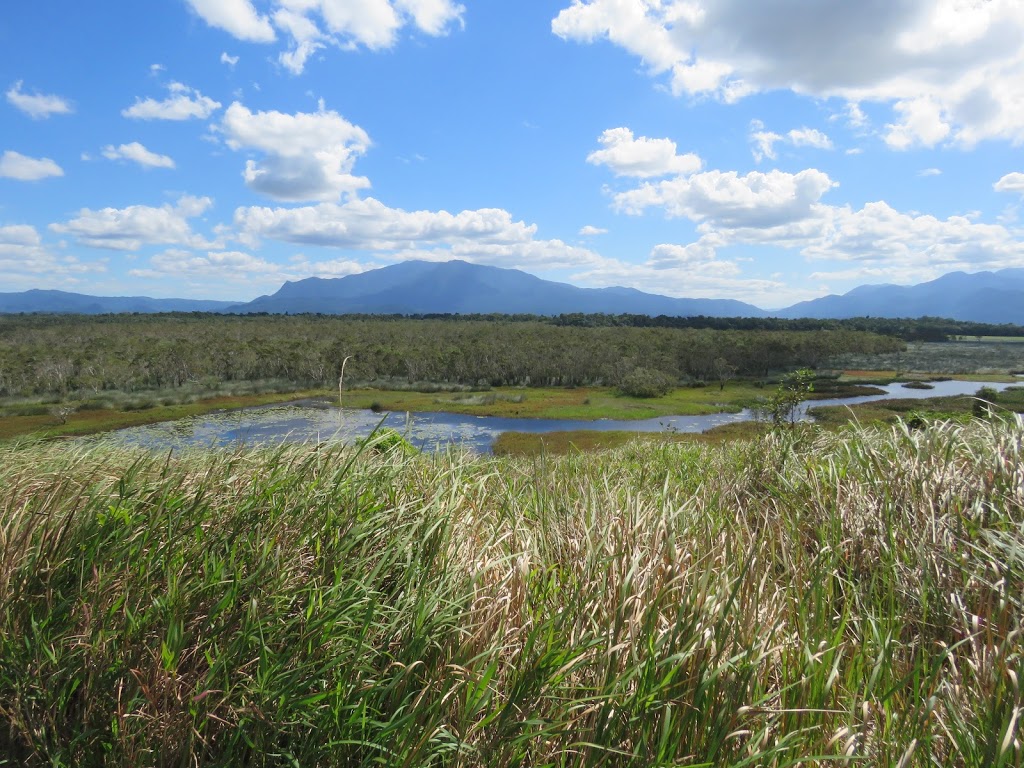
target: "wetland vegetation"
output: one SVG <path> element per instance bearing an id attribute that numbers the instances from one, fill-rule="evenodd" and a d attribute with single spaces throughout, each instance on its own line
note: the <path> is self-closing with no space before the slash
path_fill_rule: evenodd
<path id="1" fill-rule="evenodd" d="M 78 448 L 55 443 L 7 444 L 0 451 L 0 753 L 9 765 L 606 766 L 790 766 L 795 765 L 1006 766 L 1019 764 L 1024 576 L 1024 461 L 1021 426 L 1000 419 L 831 432 L 800 426 L 720 445 L 633 442 L 611 451 L 534 459 L 481 458 L 458 452 L 414 456 L 395 448 L 306 446 L 174 455 Z"/>
<path id="2" fill-rule="evenodd" d="M 390 430 L 354 443 L 160 452 L 23 438 L 0 442 L 0 765 L 33 766 L 666 766 L 894 765 L 903 768 L 1019 766 L 1024 658 L 1024 425 L 1024 388 L 972 397 L 879 402 L 821 412 L 821 425 L 765 421 L 726 425 L 697 435 L 603 432 L 501 437 L 492 457 L 457 449 L 422 455 Z M 909 354 L 934 355 L 929 345 L 848 327 L 814 330 L 639 327 L 521 319 L 171 318 L 0 318 L 0 424 L 7 433 L 71 434 L 307 395 L 338 398 L 335 364 L 352 354 L 342 394 L 346 407 L 528 416 L 645 418 L 739 410 L 784 394 L 787 371 L 810 362 L 819 366 L 810 395 L 833 397 L 905 376 Z M 623 394 L 625 376 L 640 367 L 673 377 L 674 386 L 658 398 Z M 1024 345 L 998 367 L 980 355 L 966 374 L 1008 380 Z M 859 355 L 860 371 L 831 368 L 838 354 Z M 916 379 L 965 373 L 934 368 Z M 990 354 L 978 340 L 954 343 Z M 569 359 L 576 373 L 551 374 Z"/>

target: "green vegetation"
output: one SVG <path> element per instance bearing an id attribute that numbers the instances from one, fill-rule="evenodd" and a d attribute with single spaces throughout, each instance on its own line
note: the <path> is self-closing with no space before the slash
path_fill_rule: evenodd
<path id="1" fill-rule="evenodd" d="M 869 355 L 857 353 L 840 355 L 829 362 L 834 368 L 865 373 L 872 378 L 880 375 L 884 379 L 902 379 L 908 376 L 942 374 L 959 378 L 1005 381 L 1013 378 L 1009 374 L 1016 371 L 1024 371 L 1024 345 L 1010 342 L 978 341 L 965 341 L 950 343 L 913 343 L 902 350 Z"/>
<path id="2" fill-rule="evenodd" d="M 0 404 L 39 397 L 78 401 L 101 400 L 113 395 L 128 398 L 162 390 L 214 389 L 256 382 L 276 382 L 296 388 L 337 387 L 342 361 L 349 357 L 344 384 L 349 387 L 374 383 L 378 388 L 457 389 L 508 386 L 617 386 L 638 367 L 659 372 L 676 384 L 717 381 L 724 362 L 741 377 L 761 378 L 799 366 L 817 367 L 829 357 L 842 353 L 872 354 L 900 349 L 905 345 L 897 339 L 859 331 L 757 331 L 561 325 L 537 319 L 425 320 L 323 316 L 283 316 L 149 315 L 85 317 L 45 316 L 0 316 Z"/>
<path id="3" fill-rule="evenodd" d="M 290 401 L 305 397 L 323 395 L 323 390 L 295 392 L 290 389 L 282 393 L 222 395 L 178 403 L 172 400 L 166 405 L 147 399 L 137 407 L 131 404 L 127 406 L 95 407 L 88 401 L 76 404 L 66 403 L 56 405 L 34 404 L 18 404 L 0 407 L 0 441 L 29 435 L 42 438 L 70 437 L 97 433 L 128 427 L 174 420 L 225 410 L 258 406 Z M 67 407 L 68 411 L 63 415 L 53 412 L 58 407 Z"/>
<path id="4" fill-rule="evenodd" d="M 728 441 L 753 438 L 764 433 L 768 427 L 763 422 L 747 421 L 726 424 L 698 433 L 607 431 L 581 430 L 540 433 L 506 432 L 500 434 L 492 447 L 492 452 L 498 456 L 551 456 L 618 448 L 633 442 L 657 444 L 694 442 L 712 445 L 719 445 Z"/>
<path id="5" fill-rule="evenodd" d="M 1024 413 L 1024 386 L 1011 386 L 1000 392 L 988 387 L 981 387 L 975 395 L 954 397 L 882 400 L 860 405 L 844 406 L 814 407 L 810 411 L 819 425 L 835 427 L 853 420 L 863 423 L 875 422 L 891 424 L 901 420 L 925 421 L 950 420 L 968 421 L 973 417 L 986 417 L 1003 413 Z"/>
<path id="6" fill-rule="evenodd" d="M 668 375 L 659 371 L 639 366 L 624 376 L 618 387 L 620 393 L 628 397 L 643 398 L 649 398 L 662 397 L 674 388 L 674 380 Z"/>
<path id="7" fill-rule="evenodd" d="M 52 443 L 0 447 L 0 758 L 16 766 L 244 765 L 249 766 L 780 766 L 842 764 L 970 767 L 1019 765 L 1024 577 L 1024 458 L 1019 425 L 996 419 L 880 431 L 787 429 L 720 446 L 632 442 L 611 452 L 530 460 L 317 446 L 176 456 L 92 449 Z"/>

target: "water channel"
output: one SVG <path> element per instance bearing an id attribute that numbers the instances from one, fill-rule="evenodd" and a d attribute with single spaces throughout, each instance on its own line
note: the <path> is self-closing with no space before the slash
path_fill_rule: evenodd
<path id="1" fill-rule="evenodd" d="M 723 424 L 753 420 L 758 415 L 748 408 L 739 412 L 692 416 L 666 416 L 643 420 L 572 420 L 492 417 L 442 412 L 407 413 L 403 412 L 376 413 L 360 409 L 341 409 L 325 400 L 249 408 L 124 429 L 91 438 L 107 444 L 139 446 L 160 450 L 304 442 L 351 441 L 367 436 L 380 425 L 398 430 L 415 446 L 426 451 L 440 450 L 454 444 L 482 453 L 488 453 L 499 434 L 509 431 L 536 433 L 577 430 L 650 432 L 668 431 L 701 432 Z M 852 405 L 886 399 L 914 399 L 974 394 L 983 384 L 952 380 L 932 383 L 932 389 L 916 389 L 897 384 L 880 387 L 885 393 L 855 397 L 808 401 L 800 406 L 796 417 L 808 420 L 808 408 L 837 405 Z M 997 390 L 1005 388 L 1007 384 L 985 384 Z"/>

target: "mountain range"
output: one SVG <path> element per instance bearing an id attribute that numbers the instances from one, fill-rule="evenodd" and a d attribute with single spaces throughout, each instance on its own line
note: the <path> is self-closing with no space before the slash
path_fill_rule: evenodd
<path id="1" fill-rule="evenodd" d="M 585 288 L 545 280 L 518 270 L 489 267 L 456 260 L 445 262 L 409 261 L 341 278 L 312 278 L 286 283 L 276 292 L 245 303 L 139 297 L 98 297 L 52 290 L 33 290 L 17 293 L 0 293 L 0 313 L 37 312 L 96 314 L 100 313 L 193 311 L 245 313 L 488 314 L 494 313 L 550 315 L 568 313 L 636 314 L 681 316 L 819 318 L 934 316 L 967 321 L 1024 325 L 1024 268 L 975 273 L 953 272 L 931 281 L 911 286 L 864 285 L 842 295 L 830 295 L 771 312 L 737 300 L 671 298 L 623 287 Z"/>

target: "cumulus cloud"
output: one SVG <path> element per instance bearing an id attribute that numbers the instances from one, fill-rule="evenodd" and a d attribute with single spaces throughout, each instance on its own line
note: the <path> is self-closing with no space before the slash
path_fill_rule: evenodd
<path id="1" fill-rule="evenodd" d="M 183 84 L 175 82 L 167 86 L 171 94 L 161 102 L 152 98 L 142 99 L 137 98 L 135 103 L 122 111 L 122 115 L 131 119 L 181 121 L 191 119 L 206 119 L 215 111 L 221 107 L 220 103 L 203 95 L 197 90 Z"/>
<path id="2" fill-rule="evenodd" d="M 916 174 L 921 177 L 933 177 L 938 176 L 942 174 L 942 170 L 934 167 L 926 168 Z"/>
<path id="3" fill-rule="evenodd" d="M 392 208 L 372 198 L 350 200 L 342 205 L 326 203 L 311 207 L 293 208 L 248 207 L 236 209 L 235 224 L 238 231 L 256 238 L 266 238 L 294 243 L 373 250 L 392 250 L 426 244 L 447 243 L 467 239 L 478 243 L 505 244 L 529 242 L 535 234 L 536 226 L 513 221 L 509 212 L 499 209 L 468 210 L 455 214 L 444 211 L 408 211 Z"/>
<path id="4" fill-rule="evenodd" d="M 232 69 L 236 66 L 240 59 L 239 56 L 231 56 L 223 51 L 220 57 L 220 62 L 227 65 Z"/>
<path id="5" fill-rule="evenodd" d="M 654 183 L 646 183 L 637 188 L 616 194 L 614 200 L 617 210 L 637 215 L 650 207 L 662 208 L 668 216 L 688 218 L 693 221 L 705 221 L 724 227 L 754 226 L 759 227 L 776 226 L 808 217 L 814 204 L 835 184 L 826 174 L 815 169 L 807 169 L 795 174 L 774 170 L 767 173 L 751 172 L 742 176 L 734 171 L 713 170 L 686 177 L 677 177 Z"/>
<path id="6" fill-rule="evenodd" d="M 578 234 L 582 236 L 595 236 L 607 234 L 608 230 L 604 228 L 600 228 L 592 225 L 586 225 L 580 229 Z"/>
<path id="7" fill-rule="evenodd" d="M 273 0 L 268 16 L 261 15 L 249 0 L 186 0 L 194 11 L 209 24 L 225 31 L 240 40 L 268 43 L 276 40 L 275 26 L 288 42 L 288 49 L 279 54 L 280 63 L 295 74 L 302 72 L 310 56 L 317 51 L 328 46 L 351 49 L 361 46 L 371 50 L 389 49 L 396 43 L 399 32 L 407 26 L 434 37 L 445 35 L 454 26 L 462 26 L 465 6 L 451 0 Z"/>
<path id="8" fill-rule="evenodd" d="M 804 0 L 768 0 L 754 4 L 741 0 L 575 0 L 552 20 L 552 31 L 563 39 L 586 43 L 607 40 L 642 59 L 653 76 L 665 79 L 676 95 L 709 96 L 729 102 L 753 93 L 783 89 L 820 98 L 837 97 L 853 105 L 870 102 L 892 105 L 895 118 L 886 126 L 885 141 L 894 149 L 951 141 L 967 146 L 988 138 L 1024 143 L 1024 5 L 1016 0 L 900 0 L 869 0 L 859 3 L 808 3 Z"/>
<path id="9" fill-rule="evenodd" d="M 35 181 L 47 178 L 64 176 L 64 171 L 56 162 L 49 158 L 42 158 L 38 159 L 26 156 L 15 151 L 7 150 L 0 157 L 0 177 L 16 179 L 22 181 Z"/>
<path id="10" fill-rule="evenodd" d="M 203 214 L 213 203 L 209 197 L 181 196 L 175 205 L 168 204 L 158 207 L 136 205 L 120 209 L 106 208 L 99 210 L 81 209 L 76 217 L 66 222 L 50 224 L 50 229 L 56 233 L 72 235 L 82 245 L 113 250 L 134 251 L 146 245 L 170 244 L 198 248 L 212 248 L 217 247 L 192 231 L 189 220 Z"/>
<path id="11" fill-rule="evenodd" d="M 173 169 L 175 165 L 173 159 L 168 156 L 152 152 L 139 142 L 134 142 L 127 144 L 122 144 L 118 146 L 108 145 L 102 149 L 102 155 L 106 158 L 112 160 L 125 160 L 133 162 L 145 168 L 168 168 Z"/>
<path id="12" fill-rule="evenodd" d="M 259 14 L 249 0 L 185 0 L 193 11 L 209 25 L 223 30 L 240 40 L 263 43 L 272 42 L 276 39 L 274 29 L 267 18 Z"/>
<path id="13" fill-rule="evenodd" d="M 1005 175 L 998 180 L 993 186 L 996 191 L 1007 192 L 1013 192 L 1024 193 L 1024 173 L 1017 172 L 1013 172 Z"/>
<path id="14" fill-rule="evenodd" d="M 366 267 L 354 261 L 343 259 L 314 262 L 302 255 L 297 255 L 284 264 L 268 260 L 243 251 L 208 251 L 201 253 L 183 249 L 169 249 L 150 258 L 148 267 L 129 270 L 129 274 L 134 277 L 164 280 L 170 278 L 183 280 L 199 289 L 228 282 L 253 288 L 277 288 L 285 281 L 303 279 L 309 277 L 338 277 L 363 271 Z"/>
<path id="15" fill-rule="evenodd" d="M 759 120 L 753 120 L 751 124 L 750 140 L 754 146 L 753 155 L 756 162 L 760 162 L 764 159 L 776 159 L 775 145 L 780 142 L 795 147 L 808 147 L 825 150 L 829 150 L 833 148 L 832 140 L 824 133 L 816 129 L 804 127 L 797 129 L 793 129 L 784 135 L 765 130 L 764 124 Z"/>
<path id="16" fill-rule="evenodd" d="M 681 269 L 691 276 L 699 275 L 724 278 L 739 275 L 741 270 L 737 262 L 717 259 L 718 237 L 706 236 L 695 242 L 684 245 L 674 244 L 658 244 L 652 249 L 646 266 L 656 270 Z"/>
<path id="17" fill-rule="evenodd" d="M 364 130 L 350 123 L 336 112 L 325 109 L 322 103 L 318 112 L 290 114 L 275 111 L 253 112 L 236 101 L 227 110 L 219 128 L 228 146 L 235 150 L 251 149 L 263 153 L 264 157 L 261 161 L 247 160 L 243 176 L 248 186 L 255 191 L 277 200 L 297 202 L 337 200 L 342 194 L 351 194 L 370 185 L 368 178 L 351 175 L 354 163 L 370 146 L 370 139 Z"/>
<path id="18" fill-rule="evenodd" d="M 56 255 L 45 247 L 38 232 L 31 225 L 0 226 L 0 277 L 7 288 L 29 288 L 38 287 L 40 278 L 45 278 L 49 282 L 74 283 L 78 275 L 105 271 L 105 262 L 101 260 L 84 263 L 73 257 Z"/>
<path id="19" fill-rule="evenodd" d="M 235 210 L 234 225 L 242 241 L 254 246 L 261 238 L 291 243 L 387 253 L 390 258 L 407 259 L 414 258 L 440 260 L 460 258 L 470 261 L 508 266 L 531 266 L 548 269 L 597 263 L 601 258 L 589 250 L 569 245 L 559 240 L 535 240 L 536 226 L 513 220 L 507 211 L 499 209 L 468 210 L 453 214 L 446 211 L 408 211 L 389 207 L 372 198 L 351 200 L 342 205 L 330 203 L 298 208 L 247 207 Z"/>
<path id="20" fill-rule="evenodd" d="M 620 127 L 604 131 L 598 140 L 604 148 L 593 152 L 586 158 L 588 163 L 607 166 L 618 176 L 648 178 L 674 174 L 689 174 L 700 170 L 703 162 L 696 154 L 678 155 L 676 143 L 667 138 L 653 139 L 646 137 L 634 138 L 633 132 L 629 128 Z"/>
<path id="21" fill-rule="evenodd" d="M 45 119 L 55 114 L 69 114 L 73 112 L 71 104 L 65 99 L 59 96 L 34 93 L 27 93 L 22 91 L 23 81 L 17 81 L 6 92 L 7 101 L 15 107 L 34 119 Z"/>

